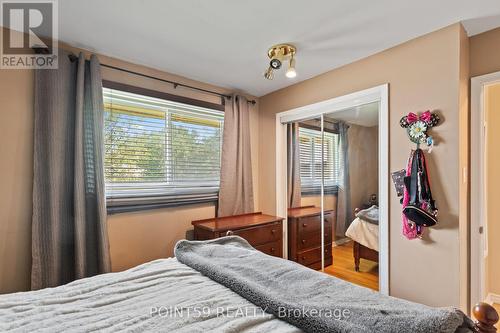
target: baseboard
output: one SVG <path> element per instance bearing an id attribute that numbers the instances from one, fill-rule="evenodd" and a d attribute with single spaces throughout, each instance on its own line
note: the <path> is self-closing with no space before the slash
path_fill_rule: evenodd
<path id="1" fill-rule="evenodd" d="M 496 304 L 500 304 L 500 295 L 492 293 L 488 293 L 487 297 L 486 298 L 485 302 L 491 305 L 491 304 L 496 303 Z"/>
<path id="2" fill-rule="evenodd" d="M 351 242 L 351 239 L 346 237 L 347 238 L 340 239 L 332 242 L 333 247 L 342 245 L 349 242 L 350 240 Z"/>

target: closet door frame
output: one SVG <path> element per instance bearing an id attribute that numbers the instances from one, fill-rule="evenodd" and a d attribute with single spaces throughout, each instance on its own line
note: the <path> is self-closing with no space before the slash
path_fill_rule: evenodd
<path id="1" fill-rule="evenodd" d="M 485 91 L 488 86 L 495 85 L 500 83 L 500 71 L 488 74 L 471 78 L 471 90 L 470 157 L 471 164 L 470 181 L 470 197 L 471 201 L 470 206 L 470 284 L 464 283 L 464 289 L 468 287 L 469 295 L 464 295 L 465 298 L 470 295 L 469 309 L 475 304 L 479 302 L 493 303 L 498 297 L 493 294 L 488 294 L 485 284 L 486 276 L 486 272 L 485 261 L 488 256 L 488 221 L 487 211 L 488 207 L 487 196 L 485 184 L 487 183 L 486 161 L 487 157 L 485 154 L 487 135 L 487 121 L 485 113 Z M 462 170 L 464 177 L 463 182 L 467 182 L 467 170 Z M 460 281 L 466 281 L 467 275 L 465 271 Z M 467 251 L 461 247 L 461 251 L 466 253 L 460 257 L 467 257 Z M 467 229 L 462 234 L 465 239 L 467 238 Z M 467 266 L 467 261 L 462 266 Z"/>
<path id="2" fill-rule="evenodd" d="M 379 103 L 379 186 L 379 211 L 380 215 L 379 232 L 379 293 L 389 295 L 389 209 L 389 109 L 389 84 L 384 84 L 375 87 L 304 106 L 281 112 L 276 114 L 276 216 L 287 217 L 287 164 L 286 124 L 292 122 L 309 118 L 320 117 L 324 114 L 328 114 L 354 107 L 375 102 Z M 288 244 L 287 223 L 283 223 L 283 249 L 284 257 L 287 258 L 288 250 Z"/>

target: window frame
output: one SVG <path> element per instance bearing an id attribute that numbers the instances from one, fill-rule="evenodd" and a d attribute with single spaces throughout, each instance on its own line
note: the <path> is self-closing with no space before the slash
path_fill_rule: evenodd
<path id="1" fill-rule="evenodd" d="M 149 97 L 157 98 L 180 103 L 201 107 L 221 111 L 225 111 L 225 107 L 224 98 L 221 99 L 222 104 L 218 104 L 205 101 L 168 93 L 150 89 L 140 87 L 107 80 L 102 80 L 102 87 L 105 88 L 123 91 L 125 92 L 132 93 Z"/>
<path id="2" fill-rule="evenodd" d="M 107 80 L 102 80 L 102 88 L 112 89 L 135 94 L 181 103 L 198 107 L 201 107 L 224 112 L 225 110 L 225 103 L 224 98 L 220 98 L 222 104 L 218 104 L 200 100 L 159 91 Z M 216 203 L 218 199 L 197 199 L 177 200 L 174 202 L 155 202 L 146 204 L 142 203 L 136 204 L 124 204 L 122 205 L 110 204 L 106 196 L 108 214 L 146 210 L 170 207 L 175 207 L 187 205 L 192 205 L 204 203 Z"/>
<path id="3" fill-rule="evenodd" d="M 310 186 L 312 185 L 305 186 L 301 184 L 301 196 L 315 196 L 321 194 L 321 186 Z M 324 195 L 337 195 L 339 186 L 338 184 L 339 180 L 337 174 L 337 179 L 333 180 L 337 183 L 333 185 L 326 185 L 325 183 L 324 190 Z M 299 126 L 299 134 L 300 132 L 300 127 L 308 130 L 316 131 L 321 133 L 321 129 L 311 125 L 300 123 Z M 330 133 L 338 136 L 338 132 L 328 129 L 324 129 L 324 133 Z M 300 139 L 300 133 L 299 135 L 299 141 Z M 301 181 L 302 183 L 302 176 Z"/>

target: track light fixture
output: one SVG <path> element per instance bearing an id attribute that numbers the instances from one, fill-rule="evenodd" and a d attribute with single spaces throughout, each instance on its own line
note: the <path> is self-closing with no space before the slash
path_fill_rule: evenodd
<path id="1" fill-rule="evenodd" d="M 288 44 L 279 44 L 271 47 L 268 51 L 268 56 L 270 59 L 269 66 L 265 72 L 264 77 L 269 80 L 272 80 L 274 77 L 274 70 L 279 70 L 282 66 L 282 62 L 289 60 L 289 65 L 285 75 L 289 78 L 294 78 L 297 74 L 295 68 L 295 58 L 296 50 L 295 46 Z"/>

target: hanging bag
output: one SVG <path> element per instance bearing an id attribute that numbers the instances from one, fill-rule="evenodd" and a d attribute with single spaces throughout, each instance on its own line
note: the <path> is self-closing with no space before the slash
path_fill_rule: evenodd
<path id="1" fill-rule="evenodd" d="M 414 152 L 411 164 L 411 173 L 405 179 L 409 194 L 409 203 L 404 207 L 403 212 L 404 216 L 410 221 L 416 224 L 418 229 L 422 227 L 429 227 L 434 226 L 437 222 L 437 211 L 434 200 L 433 200 L 428 177 L 427 167 L 424 154 L 419 148 Z M 419 229 L 416 233 L 420 234 Z"/>

